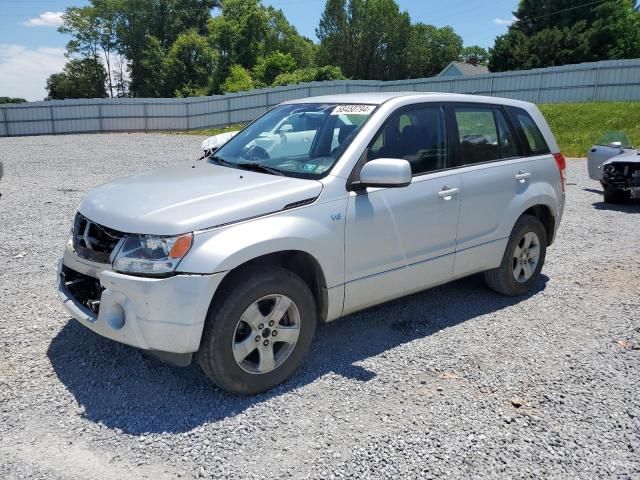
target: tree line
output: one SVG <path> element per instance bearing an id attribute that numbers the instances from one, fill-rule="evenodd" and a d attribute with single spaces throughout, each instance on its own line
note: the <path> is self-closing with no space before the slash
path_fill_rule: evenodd
<path id="1" fill-rule="evenodd" d="M 263 5 L 261 0 L 91 0 L 88 6 L 67 8 L 60 31 L 70 36 L 67 46 L 68 61 L 62 72 L 50 76 L 46 83 L 50 99 L 105 97 L 182 97 L 223 93 L 304 82 L 350 78 L 355 79 L 392 80 L 434 76 L 454 60 L 486 65 L 493 71 L 513 70 L 617 58 L 640 57 L 640 14 L 635 0 L 521 0 L 507 33 L 496 38 L 494 47 L 488 51 L 479 46 L 464 47 L 463 39 L 449 26 L 439 28 L 422 22 L 413 23 L 408 13 L 401 10 L 395 0 L 327 0 L 316 31 L 318 44 L 299 34 L 280 9 Z"/>

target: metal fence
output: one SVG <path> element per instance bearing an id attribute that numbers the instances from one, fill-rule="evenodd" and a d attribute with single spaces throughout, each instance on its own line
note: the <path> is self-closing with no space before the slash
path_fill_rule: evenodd
<path id="1" fill-rule="evenodd" d="M 505 97 L 540 103 L 609 101 L 640 101 L 640 59 L 596 62 L 541 69 L 464 77 L 431 78 L 395 81 L 343 81 L 315 82 L 215 96 L 180 99 L 101 99 L 49 101 L 0 106 L 0 136 L 10 136 L 102 132 L 161 131 L 173 131 L 216 127 L 248 122 L 272 107 L 283 101 L 312 96 L 346 93 L 390 91 L 449 92 Z"/>

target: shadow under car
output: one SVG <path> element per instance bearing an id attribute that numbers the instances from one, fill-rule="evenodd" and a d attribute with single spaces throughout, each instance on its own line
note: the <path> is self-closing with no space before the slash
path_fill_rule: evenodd
<path id="1" fill-rule="evenodd" d="M 548 277 L 542 275 L 530 293 L 522 297 L 512 298 L 499 295 L 486 288 L 481 275 L 476 275 L 356 313 L 337 321 L 319 327 L 313 347 L 302 367 L 286 382 L 265 393 L 253 396 L 239 396 L 226 393 L 212 386 L 196 364 L 186 368 L 170 367 L 144 355 L 141 351 L 98 336 L 74 320 L 66 324 L 51 342 L 47 353 L 57 376 L 84 409 L 83 416 L 88 420 L 133 434 L 188 431 L 200 425 L 233 416 L 252 406 L 310 383 L 329 372 L 363 382 L 373 379 L 377 374 L 355 364 L 413 340 L 427 337 L 439 331 L 485 314 L 503 310 L 545 290 Z M 366 328 L 367 335 L 363 342 L 363 332 Z"/>

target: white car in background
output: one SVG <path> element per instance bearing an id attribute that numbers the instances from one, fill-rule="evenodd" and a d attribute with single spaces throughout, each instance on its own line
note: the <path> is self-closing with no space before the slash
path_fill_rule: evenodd
<path id="1" fill-rule="evenodd" d="M 204 152 L 204 156 L 201 158 L 206 158 L 220 148 L 238 133 L 238 131 L 232 131 L 219 134 L 209 137 L 202 142 L 202 149 Z"/>
<path id="2" fill-rule="evenodd" d="M 588 171 L 590 178 L 600 182 L 603 188 L 604 198 L 605 203 L 622 203 L 629 199 L 640 199 L 640 150 L 634 148 L 624 132 L 607 132 L 597 143 L 593 145 L 588 154 Z"/>

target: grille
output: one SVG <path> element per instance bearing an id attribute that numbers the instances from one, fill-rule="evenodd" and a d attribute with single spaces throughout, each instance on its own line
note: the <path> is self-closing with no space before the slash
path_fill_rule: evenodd
<path id="1" fill-rule="evenodd" d="M 79 213 L 77 213 L 75 218 L 73 230 L 73 246 L 78 256 L 99 263 L 109 263 L 111 254 L 125 234 L 121 232 L 102 226 L 91 221 Z"/>
<path id="2" fill-rule="evenodd" d="M 603 180 L 607 183 L 622 187 L 640 187 L 640 165 L 637 163 L 625 163 L 618 162 L 607 165 L 603 171 Z"/>
<path id="3" fill-rule="evenodd" d="M 64 266 L 62 267 L 61 278 L 67 291 L 76 301 L 96 314 L 99 314 L 100 300 L 103 289 L 99 281 L 95 278 L 83 274 Z"/>

